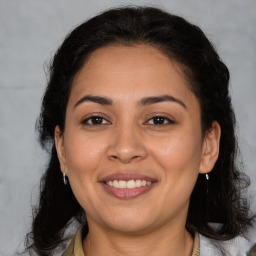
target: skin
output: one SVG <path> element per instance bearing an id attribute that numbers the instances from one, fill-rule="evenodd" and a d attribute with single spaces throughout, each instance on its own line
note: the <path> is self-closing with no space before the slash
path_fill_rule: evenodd
<path id="1" fill-rule="evenodd" d="M 85 256 L 110 255 L 163 255 L 192 255 L 193 239 L 185 228 L 190 196 L 199 173 L 207 173 L 211 171 L 218 157 L 219 150 L 220 128 L 217 122 L 213 122 L 211 129 L 202 137 L 199 102 L 190 89 L 189 83 L 179 65 L 158 50 L 148 45 L 124 46 L 114 45 L 98 49 L 90 57 L 76 76 L 72 88 L 67 107 L 65 129 L 62 133 L 57 125 L 55 132 L 55 141 L 62 172 L 68 176 L 70 184 L 76 198 L 86 212 L 90 232 L 83 242 Z M 147 192 L 137 197 L 130 199 L 120 199 L 108 194 L 100 182 L 103 177 L 113 173 L 139 173 L 154 179 L 154 186 Z M 176 101 L 164 100 L 158 103 L 150 102 L 143 104 L 142 99 L 148 97 L 163 96 L 164 94 L 174 97 Z M 87 100 L 81 100 L 85 95 L 105 97 L 113 102 L 105 105 Z M 96 115 L 102 117 L 98 125 L 93 124 L 96 118 L 90 119 L 91 115 Z M 159 116 L 163 118 L 161 124 L 155 124 Z"/>

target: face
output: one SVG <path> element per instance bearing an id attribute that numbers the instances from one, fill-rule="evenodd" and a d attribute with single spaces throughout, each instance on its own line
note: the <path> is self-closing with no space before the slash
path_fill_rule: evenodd
<path id="1" fill-rule="evenodd" d="M 219 132 L 214 127 L 206 136 L 202 136 L 199 103 L 195 95 L 191 92 L 189 84 L 178 64 L 171 60 L 158 50 L 150 46 L 141 45 L 131 47 L 121 46 L 111 46 L 98 49 L 90 57 L 77 75 L 74 81 L 67 107 L 65 129 L 62 134 L 56 126 L 55 139 L 62 172 L 66 173 L 75 196 L 87 215 L 89 227 L 96 226 L 122 232 L 148 232 L 163 226 L 185 225 L 190 196 L 199 173 L 209 172 L 217 158 Z"/>

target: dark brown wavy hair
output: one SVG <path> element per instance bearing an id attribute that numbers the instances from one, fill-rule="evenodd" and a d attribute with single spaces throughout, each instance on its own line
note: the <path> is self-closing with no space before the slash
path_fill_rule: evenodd
<path id="1" fill-rule="evenodd" d="M 51 255 L 64 239 L 63 235 L 71 220 L 75 218 L 80 220 L 85 213 L 74 196 L 69 185 L 65 186 L 63 182 L 54 142 L 54 129 L 58 124 L 63 132 L 65 128 L 65 115 L 73 80 L 92 52 L 101 47 L 114 44 L 130 46 L 138 44 L 145 44 L 153 46 L 180 64 L 191 86 L 191 91 L 197 96 L 201 109 L 201 119 L 203 135 L 211 126 L 212 122 L 216 120 L 220 124 L 222 132 L 219 157 L 210 175 L 208 186 L 204 176 L 199 175 L 191 197 L 187 220 L 187 229 L 190 230 L 194 227 L 205 236 L 219 240 L 227 240 L 245 232 L 252 223 L 252 219 L 249 215 L 249 206 L 243 192 L 249 183 L 248 179 L 236 165 L 237 147 L 237 141 L 235 135 L 235 119 L 228 90 L 229 84 L 229 71 L 216 52 L 213 46 L 199 28 L 180 17 L 152 7 L 124 7 L 108 10 L 85 22 L 73 30 L 66 38 L 56 53 L 49 69 L 50 73 L 48 85 L 43 98 L 40 116 L 37 125 L 41 146 L 49 152 L 50 158 L 47 168 L 41 180 L 40 197 L 38 205 L 34 207 L 34 217 L 31 231 L 27 236 L 26 245 L 29 252 L 42 256 Z M 208 225 L 211 223 L 221 223 L 217 226 Z M 85 224 L 85 232 L 89 231 Z"/>

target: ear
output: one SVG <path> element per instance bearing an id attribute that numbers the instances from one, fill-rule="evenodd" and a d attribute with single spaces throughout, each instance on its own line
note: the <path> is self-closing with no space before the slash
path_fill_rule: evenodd
<path id="1" fill-rule="evenodd" d="M 55 132 L 54 136 L 55 140 L 55 145 L 59 161 L 60 165 L 60 167 L 61 171 L 67 175 L 66 160 L 65 155 L 64 144 L 64 140 L 63 135 L 61 131 L 59 126 L 56 126 L 55 128 Z"/>
<path id="2" fill-rule="evenodd" d="M 206 131 L 205 134 L 203 143 L 203 147 L 201 161 L 199 169 L 200 174 L 205 174 L 211 171 L 213 168 L 218 158 L 219 154 L 219 148 L 221 132 L 221 128 L 218 122 L 214 121 L 212 124 L 211 128 Z"/>

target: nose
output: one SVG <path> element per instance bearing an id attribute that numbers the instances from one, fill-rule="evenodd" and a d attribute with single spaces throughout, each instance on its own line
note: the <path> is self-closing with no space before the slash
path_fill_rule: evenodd
<path id="1" fill-rule="evenodd" d="M 144 159 L 147 155 L 147 151 L 145 146 L 143 142 L 143 138 L 142 134 L 133 127 L 129 127 L 125 126 L 127 127 L 117 127 L 113 136 L 111 144 L 108 149 L 107 151 L 107 155 L 109 159 L 114 161 L 118 161 L 122 163 L 126 163 L 126 164 L 134 161 L 138 161 Z"/>

